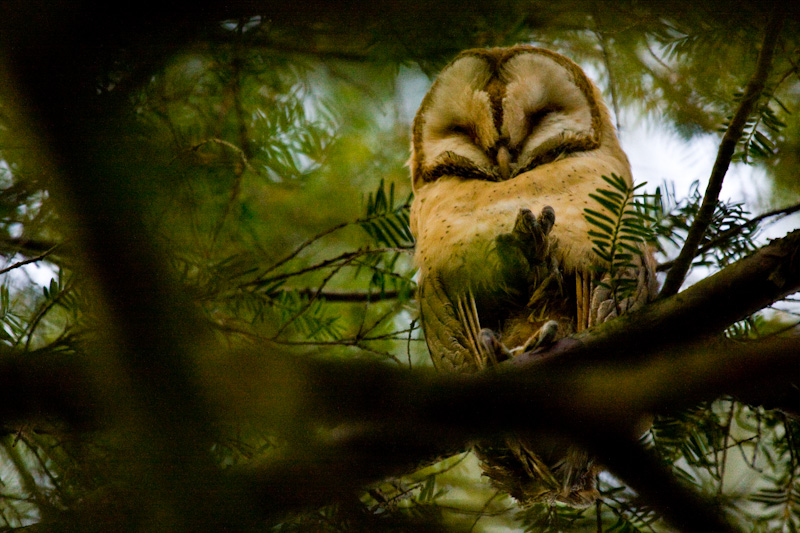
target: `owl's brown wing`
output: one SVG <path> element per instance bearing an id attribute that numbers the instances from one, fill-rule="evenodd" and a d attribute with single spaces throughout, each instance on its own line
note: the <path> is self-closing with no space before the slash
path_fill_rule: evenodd
<path id="1" fill-rule="evenodd" d="M 510 353 L 492 330 L 482 328 L 476 300 L 471 287 L 460 286 L 448 287 L 445 280 L 436 271 L 423 273 L 420 282 L 419 296 L 422 323 L 433 362 L 438 370 L 463 373 L 475 372 L 508 357 Z M 529 208 L 519 209 L 512 230 L 507 233 L 500 233 L 495 239 L 495 247 L 499 262 L 499 269 L 505 282 L 498 287 L 493 288 L 492 299 L 498 299 L 500 294 L 511 291 L 512 286 L 517 285 L 527 288 L 548 285 L 543 281 L 550 278 L 551 269 L 557 270 L 557 266 L 549 260 L 550 248 L 548 236 L 555 222 L 555 213 L 551 207 L 545 206 L 537 218 Z M 526 314 L 525 307 L 514 312 Z M 523 292 L 525 302 L 530 295 Z M 514 307 L 511 302 L 507 302 L 508 307 Z M 457 282 L 453 281 L 453 285 L 464 285 Z M 504 315 L 509 316 L 510 308 Z"/>
<path id="2" fill-rule="evenodd" d="M 439 275 L 429 273 L 420 279 L 419 288 L 419 298 L 422 323 L 431 358 L 437 370 L 441 371 L 461 373 L 472 373 L 478 371 L 481 367 L 476 359 L 475 339 L 470 328 L 465 327 L 464 316 L 464 306 L 451 299 Z"/>

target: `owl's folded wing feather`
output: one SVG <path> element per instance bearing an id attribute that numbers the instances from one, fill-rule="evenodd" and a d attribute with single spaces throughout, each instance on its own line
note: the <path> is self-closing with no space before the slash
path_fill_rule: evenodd
<path id="1" fill-rule="evenodd" d="M 419 298 L 422 322 L 427 343 L 436 370 L 449 372 L 468 373 L 476 372 L 479 368 L 475 361 L 475 354 L 468 332 L 463 323 L 459 318 L 457 304 L 450 299 L 440 278 L 434 274 L 428 274 L 421 279 L 419 285 Z"/>
<path id="2" fill-rule="evenodd" d="M 656 266 L 655 259 L 650 251 L 646 250 L 642 256 L 634 256 L 632 260 L 636 266 L 621 273 L 619 276 L 635 280 L 635 287 L 627 297 L 615 299 L 609 288 L 610 277 L 606 275 L 603 279 L 604 285 L 597 285 L 592 292 L 587 319 L 589 327 L 599 324 L 623 314 L 640 308 L 654 299 L 657 293 Z"/>

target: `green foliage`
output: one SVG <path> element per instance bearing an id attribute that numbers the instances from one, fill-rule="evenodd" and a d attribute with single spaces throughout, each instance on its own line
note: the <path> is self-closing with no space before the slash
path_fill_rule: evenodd
<path id="1" fill-rule="evenodd" d="M 751 253 L 756 247 L 756 240 L 759 234 L 759 224 L 751 222 L 749 215 L 742 202 L 728 201 L 718 201 L 712 219 L 699 247 L 699 254 L 693 263 L 693 267 L 711 267 L 722 268 Z M 652 226 L 658 237 L 674 246 L 681 245 L 699 210 L 703 197 L 699 182 L 695 181 L 691 185 L 688 195 L 684 198 L 677 200 L 673 189 L 666 185 L 659 189 L 658 196 L 661 200 L 661 212 L 656 215 L 656 223 Z"/>
<path id="2" fill-rule="evenodd" d="M 359 222 L 362 228 L 380 245 L 388 247 L 406 247 L 413 246 L 414 240 L 409 227 L 409 211 L 411 200 L 411 195 L 401 204 L 395 204 L 395 186 L 392 182 L 387 195 L 384 180 L 381 180 L 376 193 L 369 193 L 366 204 L 366 208 L 364 216 Z"/>
<path id="3" fill-rule="evenodd" d="M 649 213 L 652 209 L 652 204 L 648 203 L 644 194 L 635 192 L 643 187 L 645 183 L 630 187 L 621 176 L 614 175 L 601 177 L 610 185 L 611 189 L 598 189 L 589 196 L 601 207 L 605 209 L 605 213 L 595 209 L 585 208 L 583 216 L 594 229 L 589 230 L 594 252 L 604 263 L 604 268 L 600 271 L 601 277 L 607 273 L 609 279 L 600 281 L 598 284 L 610 290 L 617 309 L 620 302 L 630 297 L 637 287 L 637 279 L 626 276 L 628 270 L 637 268 L 636 257 L 641 265 L 647 244 L 655 240 L 651 225 L 654 220 Z"/>
<path id="4" fill-rule="evenodd" d="M 611 476 L 605 474 L 600 477 L 598 485 L 601 495 L 598 505 L 585 509 L 577 509 L 561 504 L 550 505 L 546 504 L 538 504 L 519 512 L 518 517 L 527 532 L 596 532 L 598 527 L 598 516 L 604 532 L 625 533 L 639 533 L 659 531 L 663 528 L 659 515 L 640 500 L 633 492 Z"/>
<path id="5" fill-rule="evenodd" d="M 768 90 L 765 98 L 758 105 L 746 122 L 744 133 L 737 146 L 737 150 L 733 157 L 732 161 L 739 161 L 750 165 L 756 160 L 766 161 L 772 159 L 775 154 L 776 142 L 787 125 L 771 107 L 771 103 L 774 102 L 782 114 L 791 115 L 791 111 L 775 96 L 773 91 Z M 725 132 L 732 117 L 727 117 L 720 131 Z M 744 94 L 737 91 L 734 95 L 734 100 L 739 101 Z"/>
<path id="6" fill-rule="evenodd" d="M 588 513 L 584 510 L 579 510 L 560 504 L 553 505 L 543 504 L 536 504 L 530 508 L 520 512 L 519 517 L 526 532 L 535 532 L 552 533 L 561 531 L 570 530 L 582 524 L 588 524 L 588 519 L 584 516 Z"/>
<path id="7" fill-rule="evenodd" d="M 764 460 L 770 467 L 770 472 L 765 478 L 767 485 L 760 488 L 748 496 L 748 501 L 763 505 L 764 513 L 761 520 L 776 530 L 787 531 L 796 531 L 800 526 L 800 484 L 798 478 L 800 471 L 796 454 L 797 450 L 796 446 L 800 428 L 795 420 L 789 420 L 784 416 L 781 421 L 782 425 L 775 426 L 780 430 L 774 434 L 772 446 L 764 447 L 760 450 L 764 455 Z M 775 420 L 759 421 L 760 425 L 775 424 Z"/>

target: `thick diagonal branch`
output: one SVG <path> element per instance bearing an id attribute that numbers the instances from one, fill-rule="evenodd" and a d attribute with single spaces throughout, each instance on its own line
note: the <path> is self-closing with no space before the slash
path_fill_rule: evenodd
<path id="1" fill-rule="evenodd" d="M 767 23 L 764 37 L 757 61 L 756 68 L 746 87 L 739 106 L 722 139 L 701 206 L 689 231 L 683 247 L 670 270 L 660 293 L 660 297 L 670 296 L 678 292 L 691 265 L 701 241 L 713 217 L 723 182 L 738 142 L 741 137 L 747 121 L 763 91 L 768 77 L 775 48 L 783 21 L 777 10 L 773 10 Z"/>
<path id="2" fill-rule="evenodd" d="M 596 358 L 607 362 L 588 366 L 576 359 L 562 366 L 548 365 L 500 374 L 485 374 L 475 378 L 420 372 L 404 372 L 376 365 L 314 363 L 312 367 L 290 369 L 298 362 L 282 357 L 272 358 L 258 374 L 262 387 L 271 374 L 276 381 L 298 383 L 309 393 L 299 405 L 294 397 L 276 397 L 262 412 L 276 421 L 302 415 L 309 419 L 343 422 L 353 429 L 349 436 L 330 445 L 297 450 L 287 458 L 249 472 L 240 472 L 240 481 L 249 485 L 265 514 L 275 517 L 290 510 L 332 502 L 366 484 L 413 469 L 420 460 L 474 440 L 507 432 L 563 435 L 597 454 L 618 475 L 683 531 L 731 531 L 707 510 L 712 505 L 673 482 L 665 484 L 668 474 L 639 451 L 635 469 L 625 462 L 635 444 L 626 439 L 634 423 L 643 413 L 679 409 L 724 394 L 739 394 L 783 385 L 800 377 L 796 354 L 800 348 L 800 339 L 774 339 L 749 345 L 707 347 L 701 342 L 664 350 L 642 349 L 642 362 L 622 365 L 612 362 L 613 349 L 605 350 Z M 627 443 L 622 451 L 609 443 Z"/>
<path id="3" fill-rule="evenodd" d="M 590 351 L 613 347 L 616 358 L 640 354 L 642 346 L 666 346 L 718 334 L 735 322 L 741 320 L 800 289 L 800 229 L 783 238 L 775 240 L 751 255 L 688 288 L 679 294 L 653 302 L 640 312 L 634 312 L 603 324 L 585 333 L 558 342 L 546 352 L 523 354 L 507 364 L 516 366 L 523 366 L 538 359 L 550 358 L 580 349 Z"/>

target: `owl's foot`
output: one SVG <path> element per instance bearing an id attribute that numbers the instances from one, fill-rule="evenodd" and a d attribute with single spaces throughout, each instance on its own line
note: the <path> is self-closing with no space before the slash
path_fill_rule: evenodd
<path id="1" fill-rule="evenodd" d="M 543 277 L 549 269 L 549 261 L 551 246 L 548 236 L 551 231 L 555 221 L 555 214 L 553 209 L 548 206 L 543 208 L 538 217 L 534 215 L 531 210 L 526 208 L 520 209 L 515 219 L 513 229 L 509 232 L 498 235 L 495 240 L 497 251 L 503 266 L 505 280 L 510 287 L 521 287 L 521 284 L 530 285 Z"/>
<path id="2" fill-rule="evenodd" d="M 478 342 L 479 342 L 481 351 L 487 354 L 489 360 L 495 363 L 501 362 L 511 357 L 512 353 L 506 347 L 497 337 L 495 333 L 490 328 L 484 328 L 480 330 Z"/>
<path id="3" fill-rule="evenodd" d="M 537 218 L 530 209 L 524 208 L 519 210 L 512 231 L 508 234 L 502 235 L 498 238 L 504 239 L 509 244 L 516 247 L 520 250 L 530 266 L 538 265 L 546 259 L 548 248 L 547 236 L 551 231 L 555 221 L 555 213 L 552 207 L 546 206 L 542 210 Z"/>
<path id="4" fill-rule="evenodd" d="M 481 329 L 478 338 L 478 350 L 485 362 L 484 367 L 493 365 L 531 350 L 550 345 L 556 340 L 559 326 L 558 322 L 554 320 L 549 320 L 543 325 L 522 345 L 509 350 L 491 329 L 487 328 Z"/>
<path id="5" fill-rule="evenodd" d="M 539 328 L 539 330 L 530 337 L 521 348 L 521 353 L 538 348 L 550 345 L 555 341 L 558 331 L 559 323 L 554 320 L 549 320 Z"/>

